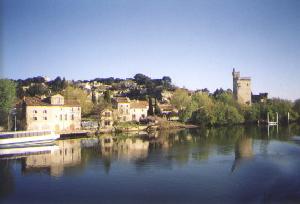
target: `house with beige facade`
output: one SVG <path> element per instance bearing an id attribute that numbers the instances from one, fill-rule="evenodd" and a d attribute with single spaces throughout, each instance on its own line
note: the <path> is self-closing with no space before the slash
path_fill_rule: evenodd
<path id="1" fill-rule="evenodd" d="M 131 120 L 139 122 L 141 119 L 145 119 L 147 117 L 148 113 L 149 105 L 148 101 L 135 100 L 130 102 L 130 108 Z"/>
<path id="2" fill-rule="evenodd" d="M 107 108 L 103 110 L 100 114 L 101 114 L 100 119 L 101 117 L 100 124 L 100 129 L 106 131 L 111 131 L 113 129 L 114 117 L 114 113 L 112 109 Z"/>
<path id="3" fill-rule="evenodd" d="M 116 110 L 117 114 L 117 120 L 121 122 L 131 121 L 130 106 L 130 99 L 126 97 L 115 97 L 114 99 L 113 97 L 112 104 L 113 108 Z"/>
<path id="4" fill-rule="evenodd" d="M 66 131 L 70 131 L 77 130 L 81 129 L 81 108 L 79 104 L 75 101 L 66 101 L 62 95 L 58 94 L 49 97 L 44 99 L 36 97 L 25 97 L 17 107 L 19 112 L 20 128 L 24 130 L 43 130 Z"/>
<path id="5" fill-rule="evenodd" d="M 117 119 L 121 122 L 136 121 L 140 121 L 140 119 L 146 118 L 148 114 L 148 110 L 149 106 L 147 101 L 135 100 L 131 100 L 127 97 L 116 97 L 114 98 L 113 99 L 113 107 L 116 111 Z"/>

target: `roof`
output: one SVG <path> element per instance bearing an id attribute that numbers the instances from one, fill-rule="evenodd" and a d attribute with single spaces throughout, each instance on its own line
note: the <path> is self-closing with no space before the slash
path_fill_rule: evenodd
<path id="1" fill-rule="evenodd" d="M 172 111 L 176 109 L 173 105 L 169 104 L 159 104 L 159 108 L 163 111 Z"/>
<path id="2" fill-rule="evenodd" d="M 149 106 L 147 101 L 143 101 L 135 100 L 137 101 L 132 101 L 130 104 L 130 108 L 136 108 L 134 109 L 143 108 L 148 108 L 148 106 Z"/>
<path id="3" fill-rule="evenodd" d="M 23 99 L 23 104 L 24 102 L 26 106 L 60 106 L 62 105 L 52 105 L 50 102 L 49 98 L 42 99 L 37 97 L 27 97 Z M 65 100 L 64 105 L 61 106 L 71 107 L 80 107 L 80 105 L 78 101 L 74 100 Z"/>
<path id="4" fill-rule="evenodd" d="M 126 97 L 115 97 L 114 100 L 118 103 L 130 103 L 130 99 Z"/>

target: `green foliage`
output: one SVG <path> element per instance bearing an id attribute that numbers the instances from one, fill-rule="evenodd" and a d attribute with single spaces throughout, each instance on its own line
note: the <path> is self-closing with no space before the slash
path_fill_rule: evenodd
<path id="1" fill-rule="evenodd" d="M 93 106 L 93 105 L 92 101 L 87 98 L 87 94 L 81 89 L 70 86 L 66 86 L 68 87 L 62 92 L 62 94 L 65 98 L 65 100 L 74 101 L 76 101 L 80 104 L 82 112 L 83 115 L 87 115 L 91 113 Z"/>
<path id="2" fill-rule="evenodd" d="M 111 103 L 111 94 L 110 90 L 108 90 L 104 92 L 104 101 L 107 103 Z"/>
<path id="3" fill-rule="evenodd" d="M 9 112 L 13 107 L 16 99 L 16 85 L 13 81 L 6 79 L 0 79 L 0 125 L 5 125 L 7 121 L 7 116 Z"/>
<path id="4" fill-rule="evenodd" d="M 158 105 L 157 99 L 155 97 L 155 102 L 154 111 L 155 115 L 161 115 L 161 110 L 159 106 Z"/>
<path id="5" fill-rule="evenodd" d="M 38 83 L 36 84 L 35 84 L 29 87 L 28 91 L 27 89 L 27 94 L 30 96 L 34 96 L 49 95 L 50 93 L 50 91 L 47 86 L 39 83 Z"/>
<path id="6" fill-rule="evenodd" d="M 171 99 L 171 104 L 173 105 L 180 111 L 184 110 L 188 105 L 191 101 L 191 97 L 189 97 L 188 92 L 186 90 L 182 89 L 176 89 Z"/>
<path id="7" fill-rule="evenodd" d="M 300 114 L 300 99 L 298 99 L 294 102 L 293 107 L 293 111 L 295 111 L 299 116 Z"/>
<path id="8" fill-rule="evenodd" d="M 49 85 L 51 89 L 54 93 L 57 93 L 62 91 L 67 87 L 67 83 L 64 77 L 62 80 L 60 77 L 57 77 L 57 78 L 50 82 L 49 81 Z"/>

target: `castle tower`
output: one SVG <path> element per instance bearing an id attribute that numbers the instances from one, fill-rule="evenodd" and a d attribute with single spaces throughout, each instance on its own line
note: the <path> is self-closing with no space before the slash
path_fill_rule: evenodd
<path id="1" fill-rule="evenodd" d="M 240 72 L 236 72 L 234 68 L 233 69 L 232 75 L 233 77 L 233 94 L 235 98 L 238 102 L 242 104 L 246 104 L 251 105 L 251 78 L 249 77 L 240 77 Z"/>

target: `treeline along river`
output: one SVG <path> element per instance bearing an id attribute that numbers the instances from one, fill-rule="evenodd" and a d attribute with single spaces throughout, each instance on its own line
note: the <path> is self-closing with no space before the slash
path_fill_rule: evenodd
<path id="1" fill-rule="evenodd" d="M 142 135 L 135 137 L 131 135 L 107 135 L 96 138 L 66 139 L 57 141 L 53 144 L 38 147 L 40 151 L 33 151 L 37 146 L 24 148 L 24 153 L 1 155 L 0 166 L 0 203 L 55 203 L 59 202 L 68 203 L 245 203 L 283 202 L 300 203 L 300 127 L 296 125 L 291 125 L 286 127 L 262 127 L 252 126 L 248 127 L 242 126 L 225 127 L 212 129 L 192 129 L 188 130 L 159 132 L 155 135 Z M 3 153 L 6 149 L 0 149 Z"/>

